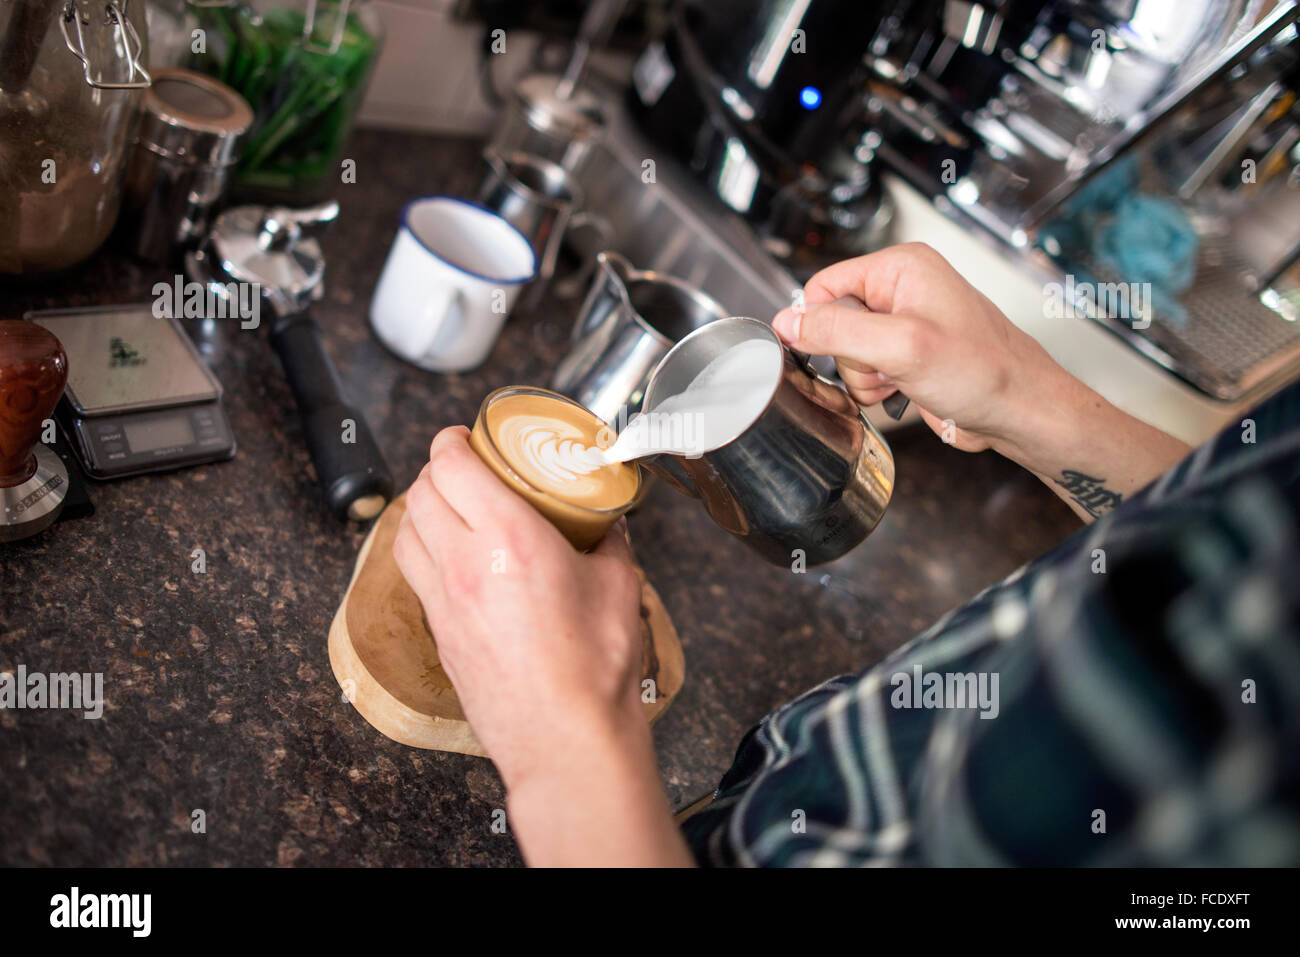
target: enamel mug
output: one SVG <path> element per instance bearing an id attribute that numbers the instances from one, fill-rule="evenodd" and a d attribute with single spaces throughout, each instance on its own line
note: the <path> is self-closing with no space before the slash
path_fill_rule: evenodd
<path id="1" fill-rule="evenodd" d="M 431 196 L 412 201 L 402 210 L 400 226 L 371 302 L 370 319 L 375 335 L 394 353 L 420 367 L 437 372 L 460 372 L 476 368 L 487 358 L 523 285 L 536 276 L 537 260 L 529 240 L 505 218 L 473 202 L 450 196 Z"/>

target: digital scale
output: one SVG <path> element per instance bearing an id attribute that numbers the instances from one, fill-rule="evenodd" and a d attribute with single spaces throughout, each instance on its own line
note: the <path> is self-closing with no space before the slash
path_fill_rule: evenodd
<path id="1" fill-rule="evenodd" d="M 222 389 L 176 318 L 154 316 L 151 304 L 30 312 L 24 317 L 46 328 L 60 340 L 68 356 L 69 379 L 58 413 L 88 475 L 97 479 L 111 479 L 226 460 L 233 456 L 237 445 L 221 405 Z"/>

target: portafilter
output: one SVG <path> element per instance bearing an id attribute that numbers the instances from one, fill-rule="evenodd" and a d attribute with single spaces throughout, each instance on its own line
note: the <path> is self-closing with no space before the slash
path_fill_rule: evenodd
<path id="1" fill-rule="evenodd" d="M 333 202 L 302 210 L 249 205 L 228 209 L 217 218 L 203 247 L 186 255 L 187 274 L 217 295 L 230 300 L 236 283 L 254 283 L 275 312 L 269 338 L 282 364 L 300 414 L 302 429 L 320 482 L 330 508 L 337 517 L 361 521 L 376 517 L 393 495 L 393 482 L 377 445 L 361 413 L 346 400 L 337 371 L 324 348 L 320 328 L 309 313 L 309 303 L 321 296 L 325 261 L 318 242 L 311 234 L 337 218 L 338 204 Z"/>

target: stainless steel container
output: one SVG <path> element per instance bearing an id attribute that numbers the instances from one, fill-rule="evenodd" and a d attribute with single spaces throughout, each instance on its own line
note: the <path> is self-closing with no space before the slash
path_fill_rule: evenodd
<path id="1" fill-rule="evenodd" d="M 597 275 L 574 325 L 572 349 L 556 368 L 551 388 L 579 402 L 605 421 L 619 429 L 639 409 L 652 371 L 677 341 L 700 326 L 725 317 L 728 312 L 713 299 L 682 279 L 657 272 L 637 270 L 619 254 L 607 250 L 596 255 Z"/>
<path id="2" fill-rule="evenodd" d="M 548 159 L 573 172 L 581 169 L 595 144 L 603 137 L 606 126 L 605 109 L 597 96 L 586 88 L 576 87 L 565 98 L 558 89 L 564 78 L 554 74 L 536 73 L 523 77 L 517 84 L 490 141 L 490 148 L 499 153 L 521 152 Z"/>
<path id="3" fill-rule="evenodd" d="M 478 201 L 514 225 L 529 239 L 539 263 L 538 277 L 545 281 L 553 276 L 564 234 L 573 215 L 582 202 L 581 189 L 561 165 L 546 159 L 521 152 L 500 153 L 488 148 L 484 153 L 486 171 L 477 193 Z"/>
<path id="4" fill-rule="evenodd" d="M 816 374 L 784 346 L 769 325 L 753 318 L 729 317 L 709 324 L 685 337 L 659 363 L 646 390 L 643 408 L 650 415 L 665 398 L 681 393 L 711 361 L 727 349 L 750 340 L 766 340 L 781 346 L 780 367 L 771 369 L 771 397 L 757 419 L 726 444 L 697 458 L 665 455 L 642 460 L 647 467 L 686 494 L 699 498 L 714 521 L 773 563 L 795 567 L 817 565 L 840 557 L 862 542 L 883 517 L 894 487 L 894 461 L 887 443 L 844 390 Z"/>
<path id="5" fill-rule="evenodd" d="M 140 124 L 127 176 L 124 224 L 133 253 L 148 261 L 163 264 L 200 241 L 208 228 L 210 215 L 225 190 L 254 113 L 241 95 L 221 82 L 192 71 L 180 69 L 157 69 L 142 105 Z"/>

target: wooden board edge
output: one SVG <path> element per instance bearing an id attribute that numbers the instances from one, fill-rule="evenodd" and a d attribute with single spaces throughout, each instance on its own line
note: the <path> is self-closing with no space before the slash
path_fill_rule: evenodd
<path id="1" fill-rule="evenodd" d="M 397 698 L 373 676 L 355 651 L 347 627 L 348 604 L 352 588 L 370 554 L 382 516 L 372 526 L 360 548 L 348 586 L 330 625 L 327 641 L 328 656 L 335 679 L 344 696 L 368 724 L 390 739 L 407 746 L 430 750 L 448 751 L 487 758 L 487 753 L 466 721 L 439 717 L 415 710 Z M 685 660 L 680 638 L 660 595 L 642 574 L 643 601 L 649 609 L 648 623 L 660 668 L 655 701 L 643 703 L 648 723 L 653 726 L 666 712 L 685 683 Z M 375 704 L 382 701 L 386 709 L 378 709 Z"/>
<path id="2" fill-rule="evenodd" d="M 372 676 L 356 654 L 344 623 L 346 615 L 346 598 L 329 629 L 328 650 L 331 668 L 337 683 L 349 702 L 368 724 L 387 737 L 403 745 L 429 750 L 449 751 L 487 758 L 487 754 L 467 722 L 442 718 L 416 711 L 400 701 Z M 386 709 L 377 709 L 374 704 L 383 701 Z"/>

